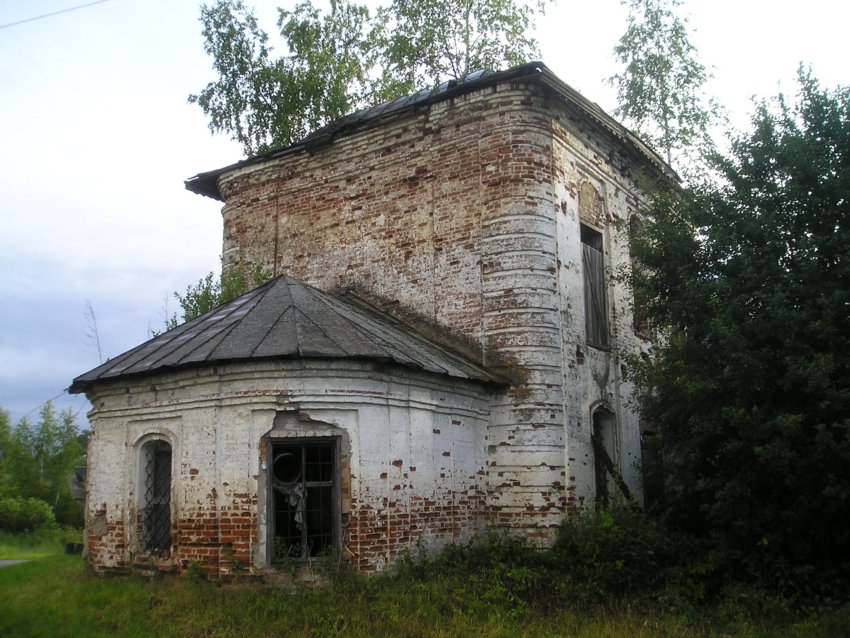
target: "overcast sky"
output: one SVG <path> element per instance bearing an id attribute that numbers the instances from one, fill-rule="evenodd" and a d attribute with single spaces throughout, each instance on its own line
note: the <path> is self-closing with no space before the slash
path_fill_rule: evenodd
<path id="1" fill-rule="evenodd" d="M 0 404 L 16 422 L 23 416 L 37 417 L 37 410 L 47 399 L 77 412 L 82 426 L 89 407 L 84 398 L 62 393 L 74 377 L 100 364 L 97 348 L 88 335 L 87 300 L 95 312 L 103 357 L 114 357 L 146 340 L 150 329 L 162 326 L 164 300 L 175 311 L 172 291 L 181 290 L 218 266 L 221 243 L 220 203 L 184 191 L 183 180 L 199 172 L 241 160 L 241 147 L 223 137 L 212 137 L 200 109 L 186 100 L 214 77 L 203 49 L 195 0 L 113 0 L 13 26 L 4 25 L 85 4 L 93 0 L 0 0 Z M 746 126 L 751 96 L 773 96 L 780 88 L 793 93 L 797 64 L 808 63 L 825 86 L 848 84 L 848 7 L 837 0 L 810 0 L 804 4 L 779 0 L 689 0 L 684 4 L 703 63 L 715 70 L 710 90 L 727 108 L 735 125 Z M 610 112 L 615 107 L 613 91 L 602 81 L 617 71 L 611 52 L 625 26 L 625 11 L 618 0 L 561 0 L 549 11 L 538 34 L 543 60 L 559 77 Z M 259 0 L 253 3 L 266 31 L 273 31 L 277 5 L 294 6 L 294 2 Z"/>

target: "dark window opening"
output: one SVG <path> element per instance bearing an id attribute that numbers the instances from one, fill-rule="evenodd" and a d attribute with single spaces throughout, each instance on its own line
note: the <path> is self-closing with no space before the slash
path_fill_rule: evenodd
<path id="1" fill-rule="evenodd" d="M 664 491 L 664 475 L 663 458 L 660 437 L 655 431 L 646 430 L 641 433 L 641 463 L 643 475 L 644 497 L 645 508 L 647 512 L 652 513 L 658 510 L 663 505 Z"/>
<path id="2" fill-rule="evenodd" d="M 608 507 L 611 503 L 612 495 L 619 490 L 627 501 L 631 500 L 631 493 L 621 474 L 618 466 L 615 461 L 616 455 L 615 447 L 616 443 L 616 419 L 613 413 L 606 409 L 600 407 L 592 414 L 592 440 L 594 456 L 596 499 L 597 507 Z"/>
<path id="3" fill-rule="evenodd" d="M 335 490 L 337 469 L 335 441 L 292 444 L 288 443 L 273 443 L 270 468 L 272 491 L 271 503 L 273 528 L 272 560 L 277 563 L 287 559 L 304 559 L 334 551 L 336 540 L 336 495 Z"/>
<path id="4" fill-rule="evenodd" d="M 602 234 L 586 226 L 581 225 L 584 295 L 586 339 L 588 344 L 604 348 L 609 346 L 609 332 L 607 306 L 607 299 Z"/>
<path id="5" fill-rule="evenodd" d="M 142 552 L 156 554 L 167 554 L 171 548 L 171 507 L 170 503 L 171 489 L 171 473 L 172 451 L 169 442 L 158 440 L 145 444 L 142 449 L 143 470 L 142 475 Z"/>
<path id="6" fill-rule="evenodd" d="M 652 339 L 652 327 L 648 318 L 646 299 L 642 296 L 646 293 L 639 289 L 633 286 L 633 327 L 637 335 L 645 339 Z M 631 255 L 630 259 L 633 276 L 646 275 L 646 268 L 634 254 L 634 243 L 640 236 L 643 232 L 643 224 L 639 217 L 633 215 L 630 220 L 629 225 L 629 235 Z"/>

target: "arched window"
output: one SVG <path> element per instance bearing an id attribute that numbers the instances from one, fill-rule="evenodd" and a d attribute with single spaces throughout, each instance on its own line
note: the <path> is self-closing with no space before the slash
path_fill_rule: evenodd
<path id="1" fill-rule="evenodd" d="M 140 511 L 141 533 L 140 542 L 142 553 L 167 554 L 171 548 L 171 491 L 172 447 L 166 440 L 157 439 L 146 443 L 141 447 L 140 480 L 139 490 L 140 496 Z"/>
<path id="2" fill-rule="evenodd" d="M 596 496 L 597 506 L 606 508 L 611 502 L 612 494 L 619 490 L 627 500 L 631 500 L 631 493 L 623 479 L 616 461 L 616 417 L 611 411 L 603 407 L 599 407 L 592 413 L 592 439 L 594 454 Z"/>
<path id="3" fill-rule="evenodd" d="M 596 188 L 590 183 L 586 181 L 580 185 L 578 200 L 580 223 L 580 235 L 582 254 L 586 342 L 590 345 L 604 349 L 609 347 L 609 330 L 607 300 L 607 283 L 605 273 L 604 243 L 602 233 L 592 227 L 594 225 L 601 229 L 605 224 L 603 200 Z"/>
<path id="4" fill-rule="evenodd" d="M 615 422 L 614 415 L 604 408 L 598 408 L 592 414 L 592 439 L 594 455 L 596 499 L 598 506 L 605 507 L 610 504 L 609 476 L 611 468 L 614 468 L 614 426 Z"/>
<path id="5" fill-rule="evenodd" d="M 603 241 L 601 233 L 583 224 L 580 228 L 582 249 L 583 277 L 586 339 L 587 344 L 606 349 L 609 345 L 609 329 L 607 303 L 607 284 L 605 276 Z"/>

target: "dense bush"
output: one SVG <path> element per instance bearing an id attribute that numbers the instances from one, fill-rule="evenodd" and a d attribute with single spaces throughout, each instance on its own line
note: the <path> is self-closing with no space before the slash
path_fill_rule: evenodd
<path id="1" fill-rule="evenodd" d="M 454 607 L 466 613 L 492 614 L 497 600 L 505 617 L 515 618 L 570 607 L 590 610 L 620 603 L 636 608 L 680 614 L 682 618 L 698 618 L 711 608 L 721 622 L 733 621 L 739 614 L 793 615 L 801 610 L 836 608 L 842 604 L 841 592 L 825 593 L 825 587 L 790 592 L 780 583 L 754 579 L 742 565 L 741 556 L 720 543 L 673 529 L 635 508 L 625 507 L 579 513 L 563 522 L 551 549 L 532 548 L 519 538 L 506 534 L 487 534 L 466 545 L 449 546 L 436 556 L 408 555 L 386 579 L 380 579 L 389 587 L 411 588 L 438 578 L 452 599 Z"/>
<path id="2" fill-rule="evenodd" d="M 559 530 L 555 544 L 545 555 L 546 564 L 561 582 L 562 589 L 587 601 L 600 601 L 615 597 L 648 598 L 678 607 L 698 604 L 717 591 L 722 574 L 722 562 L 706 543 L 690 536 L 674 532 L 645 516 L 641 511 L 631 508 L 615 508 L 595 512 L 589 511 L 568 519 Z"/>
<path id="3" fill-rule="evenodd" d="M 17 533 L 24 532 L 30 532 L 42 529 L 56 527 L 56 521 L 51 507 L 43 501 L 35 498 L 6 497 L 0 499 L 0 531 Z"/>
<path id="4" fill-rule="evenodd" d="M 575 604 L 591 606 L 623 600 L 685 612 L 720 598 L 731 573 L 723 555 L 713 550 L 710 544 L 686 534 L 672 531 L 633 508 L 624 507 L 580 513 L 567 519 L 558 530 L 555 544 L 549 549 L 532 548 L 514 535 L 492 533 L 478 538 L 468 545 L 450 546 L 436 556 L 409 556 L 396 568 L 396 576 L 405 582 L 438 577 L 457 587 L 455 596 L 460 607 L 469 611 L 483 600 L 508 601 L 504 612 L 514 615 L 536 609 L 552 609 Z"/>
<path id="5" fill-rule="evenodd" d="M 32 423 L 24 417 L 13 428 L 6 412 L 0 409 L 0 497 L 16 497 L 22 499 L 36 499 L 52 505 L 52 512 L 58 524 L 75 527 L 82 527 L 82 506 L 72 493 L 70 480 L 74 472 L 75 467 L 85 462 L 85 447 L 86 435 L 79 432 L 72 413 L 68 410 L 57 413 L 49 401 L 41 408 L 37 422 Z"/>
<path id="6" fill-rule="evenodd" d="M 551 551 L 551 564 L 572 580 L 585 583 L 589 588 L 601 594 L 612 593 L 625 593 L 653 586 L 666 568 L 675 563 L 672 538 L 664 530 L 638 513 L 625 509 L 583 513 L 568 521 L 560 528 L 556 542 Z"/>
<path id="7" fill-rule="evenodd" d="M 850 591 L 850 311 L 850 86 L 824 91 L 812 77 L 801 72 L 798 98 L 793 106 L 781 97 L 758 108 L 751 132 L 733 140 L 731 156 L 716 162 L 720 182 L 657 196 L 646 214 L 646 223 L 631 249 L 644 268 L 634 270 L 636 297 L 648 318 L 665 334 L 649 359 L 635 358 L 629 368 L 637 384 L 651 391 L 643 395 L 642 417 L 658 430 L 664 454 L 666 518 L 677 526 L 718 542 L 740 565 L 740 576 L 801 595 L 815 589 Z"/>
<path id="8" fill-rule="evenodd" d="M 464 545 L 451 545 L 435 556 L 429 556 L 420 551 L 417 556 L 409 555 L 397 565 L 390 577 L 405 582 L 426 580 L 438 577 L 450 588 L 456 607 L 468 613 L 489 609 L 498 600 L 503 606 L 502 612 L 514 618 L 525 613 L 534 605 L 549 597 L 549 575 L 543 564 L 541 553 L 525 544 L 522 540 L 503 533 L 490 533 L 476 538 L 471 543 Z"/>

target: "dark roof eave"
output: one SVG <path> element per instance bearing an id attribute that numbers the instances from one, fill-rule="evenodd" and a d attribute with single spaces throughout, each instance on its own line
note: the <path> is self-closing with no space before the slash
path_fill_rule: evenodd
<path id="1" fill-rule="evenodd" d="M 587 99 L 580 93 L 564 82 L 544 66 L 541 70 L 540 81 L 559 93 L 563 97 L 577 106 L 596 122 L 617 138 L 631 147 L 646 161 L 667 178 L 679 182 L 680 178 L 674 169 L 636 134 L 608 114 L 597 104 Z"/>
<path id="2" fill-rule="evenodd" d="M 565 99 L 574 104 L 610 133 L 637 151 L 640 156 L 669 178 L 679 182 L 678 176 L 671 167 L 636 135 L 559 78 L 541 62 L 532 62 L 506 70 L 490 74 L 474 80 L 451 84 L 443 91 L 433 91 L 424 98 L 409 100 L 402 108 L 386 109 L 371 117 L 363 117 L 371 108 L 344 117 L 312 133 L 296 144 L 257 155 L 218 169 L 200 173 L 185 181 L 185 186 L 189 191 L 224 202 L 219 187 L 219 180 L 223 175 L 242 168 L 262 163 L 303 150 L 308 150 L 331 142 L 342 133 L 369 125 L 373 126 L 388 117 L 420 108 L 505 81 L 538 81 L 550 87 Z"/>
<path id="3" fill-rule="evenodd" d="M 486 376 L 461 376 L 448 373 L 435 373 L 421 366 L 400 363 L 388 357 L 383 358 L 373 357 L 347 357 L 340 359 L 324 356 L 292 355 L 290 356 L 277 356 L 227 359 L 202 361 L 176 365 L 165 365 L 142 371 L 89 378 L 87 374 L 76 378 L 67 389 L 68 394 L 86 394 L 97 385 L 118 382 L 126 383 L 127 380 L 138 380 L 150 376 L 158 376 L 165 373 L 235 364 L 248 364 L 260 362 L 312 360 L 317 361 L 337 361 L 341 360 L 350 361 L 371 362 L 379 364 L 397 366 L 428 374 L 441 376 L 489 386 L 507 387 L 513 384 L 508 377 L 494 373 L 490 373 Z"/>
<path id="4" fill-rule="evenodd" d="M 99 381 L 156 373 L 184 367 L 211 366 L 240 361 L 287 359 L 348 359 L 390 361 L 404 367 L 453 378 L 499 383 L 504 379 L 499 372 L 489 370 L 476 361 L 446 346 L 435 343 L 417 331 L 394 320 L 376 308 L 325 292 L 286 276 L 278 276 L 265 284 L 194 319 L 155 337 L 75 378 L 68 390 L 73 393 L 83 392 Z"/>
<path id="5" fill-rule="evenodd" d="M 200 173 L 184 181 L 186 190 L 223 202 L 224 200 L 219 189 L 218 181 L 221 176 L 232 171 L 264 162 L 297 152 L 307 147 L 304 143 L 300 142 L 290 146 L 247 158 L 218 169 Z"/>

